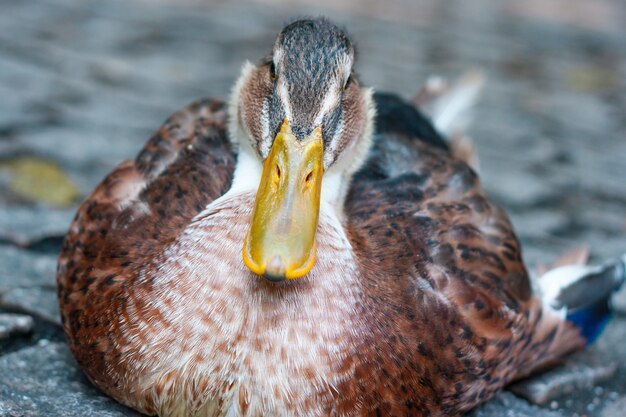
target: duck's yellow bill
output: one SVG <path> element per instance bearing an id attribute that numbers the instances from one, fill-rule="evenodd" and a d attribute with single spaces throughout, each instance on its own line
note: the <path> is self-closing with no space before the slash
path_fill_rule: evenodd
<path id="1" fill-rule="evenodd" d="M 321 187 L 323 172 L 323 145 L 321 128 L 317 127 L 306 139 L 299 141 L 292 132 L 286 118 L 264 163 L 262 176 L 256 197 L 251 226 L 244 242 L 242 254 L 244 262 L 251 271 L 273 281 L 298 278 L 307 274 L 314 265 L 316 248 L 315 237 L 319 215 Z"/>

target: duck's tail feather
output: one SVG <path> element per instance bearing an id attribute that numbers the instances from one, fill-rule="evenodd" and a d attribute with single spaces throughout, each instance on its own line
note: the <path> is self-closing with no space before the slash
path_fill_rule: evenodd
<path id="1" fill-rule="evenodd" d="M 480 96 L 485 80 L 483 73 L 477 70 L 467 72 L 454 82 L 450 83 L 443 78 L 436 76 L 430 77 L 422 88 L 413 98 L 413 103 L 424 113 L 429 117 L 436 128 L 448 140 L 453 156 L 464 161 L 477 170 L 478 166 L 478 160 L 473 143 L 466 133 L 472 119 L 472 111 Z"/>
<path id="2" fill-rule="evenodd" d="M 597 266 L 578 264 L 563 265 L 548 271 L 539 278 L 539 283 L 544 304 L 554 310 L 562 312 L 565 319 L 575 325 L 586 339 L 588 344 L 593 343 L 600 334 L 610 318 L 611 312 L 611 295 L 620 288 L 626 280 L 626 254 L 619 259 Z"/>
<path id="3" fill-rule="evenodd" d="M 467 72 L 454 82 L 450 83 L 442 77 L 434 76 L 430 77 L 422 88 L 414 97 L 414 104 L 430 117 L 436 128 L 447 137 L 467 129 L 471 121 L 472 110 L 478 100 L 485 81 L 484 74 L 478 70 L 472 70 Z"/>

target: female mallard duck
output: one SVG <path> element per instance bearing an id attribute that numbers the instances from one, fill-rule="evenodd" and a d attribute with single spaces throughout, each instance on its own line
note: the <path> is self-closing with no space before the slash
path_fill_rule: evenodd
<path id="1" fill-rule="evenodd" d="M 359 85 L 353 70 L 354 50 L 346 33 L 324 19 L 299 20 L 283 28 L 270 55 L 258 68 L 246 63 L 228 106 L 216 100 L 199 101 L 170 117 L 135 160 L 124 162 L 101 183 L 80 208 L 65 241 L 58 268 L 59 297 L 64 328 L 77 361 L 93 383 L 116 400 L 145 413 L 169 416 L 446 416 L 459 414 L 488 399 L 506 384 L 584 346 L 586 339 L 579 329 L 532 292 L 516 238 L 505 214 L 487 201 L 474 171 L 451 155 L 444 140 L 417 110 L 393 95 L 375 94 Z"/>

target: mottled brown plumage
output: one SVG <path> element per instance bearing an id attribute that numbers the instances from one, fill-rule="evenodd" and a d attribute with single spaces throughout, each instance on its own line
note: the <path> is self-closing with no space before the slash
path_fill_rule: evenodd
<path id="1" fill-rule="evenodd" d="M 453 158 L 430 124 L 414 108 L 394 97 L 373 96 L 378 108 L 377 128 L 367 158 L 352 177 L 340 218 L 322 209 L 317 238 L 318 260 L 308 277 L 272 284 L 248 271 L 241 260 L 241 246 L 250 221 L 254 192 L 228 193 L 242 151 L 233 148 L 227 132 L 227 105 L 217 100 L 198 101 L 169 118 L 134 161 L 122 162 L 82 204 L 65 241 L 58 268 L 59 295 L 63 324 L 73 354 L 92 382 L 113 398 L 143 412 L 165 416 L 455 416 L 486 400 L 509 382 L 545 366 L 585 344 L 577 329 L 543 305 L 533 293 L 517 240 L 506 215 L 487 200 L 476 173 L 463 162 Z M 261 154 L 263 138 L 251 138 Z M 333 162 L 346 146 L 345 134 Z M 390 123 L 394 114 L 407 123 Z M 263 107 L 252 98 L 251 110 Z"/>

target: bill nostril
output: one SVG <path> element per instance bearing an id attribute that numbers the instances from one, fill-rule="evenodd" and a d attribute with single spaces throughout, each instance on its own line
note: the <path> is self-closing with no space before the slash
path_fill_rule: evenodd
<path id="1" fill-rule="evenodd" d="M 276 164 L 273 176 L 272 175 L 273 180 L 273 184 L 275 188 L 278 188 L 280 184 L 282 172 L 279 165 L 277 164 Z"/>

